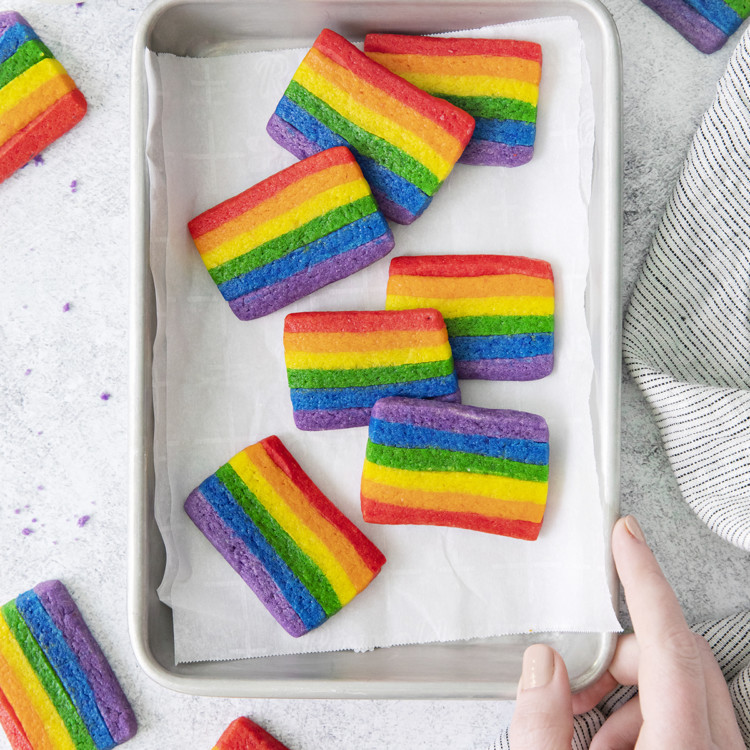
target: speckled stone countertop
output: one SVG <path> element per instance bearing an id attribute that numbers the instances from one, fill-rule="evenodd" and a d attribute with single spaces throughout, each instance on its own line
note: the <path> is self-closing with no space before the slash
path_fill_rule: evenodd
<path id="1" fill-rule="evenodd" d="M 503 702 L 276 700 L 213 699 L 180 695 L 156 685 L 139 669 L 129 643 L 126 608 L 129 183 L 129 68 L 133 31 L 147 0 L 87 0 L 83 2 L 16 0 L 10 8 L 23 14 L 64 64 L 89 100 L 89 112 L 78 128 L 0 186 L 0 252 L 4 269 L 0 279 L 0 520 L 0 599 L 5 601 L 46 578 L 60 578 L 69 585 L 113 665 L 138 715 L 140 731 L 128 748 L 211 748 L 225 726 L 240 714 L 255 719 L 294 750 L 417 750 L 485 748 L 511 714 L 512 704 Z M 621 35 L 624 85 L 624 308 L 695 131 L 741 32 L 710 57 L 700 53 L 637 0 L 606 0 Z M 624 375 L 622 403 L 622 511 L 637 514 L 691 622 L 750 607 L 750 557 L 709 532 L 681 500 L 647 405 L 632 382 Z"/>

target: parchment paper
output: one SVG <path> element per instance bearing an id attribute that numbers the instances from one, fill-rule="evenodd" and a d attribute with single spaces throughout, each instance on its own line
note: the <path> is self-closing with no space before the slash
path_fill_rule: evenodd
<path id="1" fill-rule="evenodd" d="M 593 367 L 584 304 L 588 266 L 588 210 L 593 140 L 593 109 L 584 52 L 576 23 L 570 19 L 551 19 L 484 28 L 463 35 L 534 40 L 542 44 L 544 56 L 535 154 L 532 163 L 513 169 L 458 165 L 423 216 L 409 227 L 393 226 L 397 246 L 389 257 L 270 316 L 251 322 L 237 321 L 208 275 L 185 227 L 192 217 L 296 161 L 267 135 L 264 126 L 306 50 L 269 51 L 201 59 L 148 54 L 150 105 L 149 155 L 152 180 L 152 268 L 157 289 L 157 332 L 154 356 L 156 515 L 167 549 L 167 569 L 158 595 L 173 608 L 177 662 L 455 640 L 531 631 L 613 631 L 619 629 L 606 584 L 604 534 L 589 408 Z M 550 260 L 556 276 L 555 369 L 550 377 L 529 383 L 460 382 L 465 404 L 532 411 L 547 418 L 551 435 L 550 493 L 542 533 L 535 543 L 459 529 L 365 524 L 359 508 L 359 485 L 367 428 L 307 433 L 295 429 L 283 362 L 282 331 L 285 314 L 305 310 L 383 309 L 389 258 L 403 253 L 512 253 Z M 186 516 L 182 504 L 191 490 L 239 450 L 270 434 L 278 434 L 322 491 L 381 548 L 388 560 L 375 582 L 327 623 L 298 640 L 288 636 Z M 589 304 L 596 304 L 596 290 L 589 290 Z"/>

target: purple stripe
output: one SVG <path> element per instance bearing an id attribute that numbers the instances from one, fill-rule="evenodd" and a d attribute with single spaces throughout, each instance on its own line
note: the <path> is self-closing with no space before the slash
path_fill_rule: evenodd
<path id="1" fill-rule="evenodd" d="M 22 15 L 14 11 L 0 12 L 0 37 L 11 27 L 18 23 L 26 26 L 30 28 L 28 23 Z"/>
<path id="2" fill-rule="evenodd" d="M 517 145 L 513 146 L 496 142 L 477 139 L 472 139 L 469 143 L 458 161 L 463 164 L 513 167 L 522 165 L 530 161 L 533 155 L 534 147 Z"/>
<path id="3" fill-rule="evenodd" d="M 467 360 L 455 360 L 455 369 L 458 378 L 471 379 L 518 381 L 526 381 L 539 379 L 548 375 L 552 372 L 554 360 L 554 354 L 547 354 L 533 357 L 519 358 Z"/>
<path id="4" fill-rule="evenodd" d="M 421 214 L 415 215 L 405 207 L 389 199 L 386 194 L 371 185 L 372 192 L 380 209 L 385 216 L 395 222 L 403 225 L 407 225 L 413 222 Z"/>
<path id="5" fill-rule="evenodd" d="M 249 587 L 283 628 L 292 636 L 299 637 L 308 631 L 301 619 L 268 573 L 262 562 L 250 552 L 244 543 L 222 520 L 200 490 L 196 488 L 188 497 L 184 505 L 186 512 L 196 525 Z"/>
<path id="6" fill-rule="evenodd" d="M 137 730 L 137 721 L 130 705 L 120 685 L 100 647 L 85 622 L 78 608 L 66 588 L 60 581 L 53 580 L 38 584 L 34 589 L 43 606 L 74 653 L 91 686 L 98 707 L 113 739 L 119 744 L 133 737 Z"/>
<path id="7" fill-rule="evenodd" d="M 394 246 L 393 234 L 388 232 L 364 244 L 328 259 L 273 284 L 230 301 L 229 305 L 237 317 L 242 320 L 251 320 L 271 313 L 331 283 L 344 278 L 373 263 L 388 254 Z"/>
<path id="8" fill-rule="evenodd" d="M 269 120 L 266 127 L 267 132 L 273 140 L 286 149 L 299 159 L 303 159 L 318 153 L 322 150 L 320 145 L 309 139 L 293 126 L 285 121 L 274 113 Z"/>
<path id="9" fill-rule="evenodd" d="M 549 438 L 547 423 L 541 416 L 521 411 L 482 408 L 459 404 L 453 404 L 431 400 L 391 397 L 378 400 L 373 409 L 373 416 L 378 419 L 405 424 L 412 424 L 433 429 L 468 434 L 494 437 L 531 440 L 537 442 L 548 442 Z"/>
<path id="10" fill-rule="evenodd" d="M 653 10 L 699 50 L 707 54 L 711 54 L 721 48 L 726 41 L 728 36 L 692 7 L 681 0 L 643 0 L 644 4 Z"/>

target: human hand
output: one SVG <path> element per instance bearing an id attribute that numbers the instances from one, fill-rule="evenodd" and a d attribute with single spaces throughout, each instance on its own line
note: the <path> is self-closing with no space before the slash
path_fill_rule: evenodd
<path id="1" fill-rule="evenodd" d="M 620 637 L 610 668 L 599 680 L 580 693 L 571 696 L 565 663 L 557 652 L 542 643 L 532 646 L 525 652 L 515 711 L 510 728 L 511 750 L 570 750 L 573 733 L 573 714 L 587 712 L 618 685 L 638 685 L 638 694 L 610 716 L 594 737 L 589 750 L 745 750 L 726 683 L 706 641 L 689 630 L 675 595 L 646 543 L 641 530 L 633 517 L 618 520 L 613 531 L 612 548 L 615 563 L 625 594 L 634 630 L 633 634 Z"/>

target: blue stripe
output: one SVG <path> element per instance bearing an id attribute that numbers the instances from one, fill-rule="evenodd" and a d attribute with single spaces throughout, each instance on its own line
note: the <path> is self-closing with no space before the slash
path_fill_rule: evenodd
<path id="1" fill-rule="evenodd" d="M 731 35 L 739 26 L 743 20 L 736 12 L 736 11 L 721 0 L 686 0 L 688 4 L 696 10 L 715 26 L 727 35 Z"/>
<path id="2" fill-rule="evenodd" d="M 294 410 L 316 410 L 372 407 L 377 400 L 389 396 L 407 396 L 419 398 L 439 397 L 453 393 L 459 388 L 455 374 L 410 382 L 393 383 L 388 385 L 345 388 L 290 389 L 292 402 Z"/>
<path id="3" fill-rule="evenodd" d="M 308 629 L 315 628 L 327 619 L 325 612 L 317 601 L 278 555 L 252 521 L 237 503 L 231 493 L 216 476 L 212 475 L 200 485 L 200 490 L 226 525 L 242 540 L 252 554 L 259 559 L 284 596 Z"/>
<path id="4" fill-rule="evenodd" d="M 7 30 L 0 38 L 0 65 L 7 60 L 17 51 L 20 46 L 28 41 L 38 39 L 37 35 L 30 27 L 20 23 L 16 23 Z"/>
<path id="5" fill-rule="evenodd" d="M 46 610 L 35 592 L 31 590 L 19 595 L 16 600 L 18 610 L 68 693 L 96 746 L 97 750 L 109 750 L 117 745 L 113 739 L 99 710 L 93 690 L 85 673 L 81 667 L 78 659 Z"/>
<path id="6" fill-rule="evenodd" d="M 219 285 L 219 289 L 226 300 L 232 300 L 278 282 L 330 258 L 356 248 L 388 232 L 388 225 L 381 213 L 374 213 L 363 217 L 309 244 L 296 249 L 283 257 Z"/>
<path id="7" fill-rule="evenodd" d="M 275 110 L 277 116 L 297 129 L 304 137 L 320 146 L 321 150 L 342 145 L 347 146 L 353 154 L 372 189 L 383 193 L 392 201 L 402 206 L 417 217 L 431 201 L 431 197 L 413 184 L 372 159 L 359 153 L 351 144 L 315 118 L 304 109 L 284 95 Z"/>
<path id="8" fill-rule="evenodd" d="M 476 118 L 476 124 L 473 137 L 477 139 L 497 142 L 515 146 L 534 146 L 536 127 L 534 123 L 512 120 L 505 120 L 481 118 Z"/>
<path id="9" fill-rule="evenodd" d="M 369 425 L 369 438 L 373 443 L 404 448 L 437 448 L 489 456 L 530 464 L 545 465 L 549 463 L 549 444 L 529 440 L 493 437 L 479 435 L 458 433 L 419 426 L 371 418 Z"/>
<path id="10" fill-rule="evenodd" d="M 495 336 L 468 336 L 450 337 L 450 343 L 453 354 L 455 360 L 509 359 L 539 356 L 553 353 L 554 347 L 554 335 L 550 333 L 532 333 L 528 334 L 499 335 Z"/>

